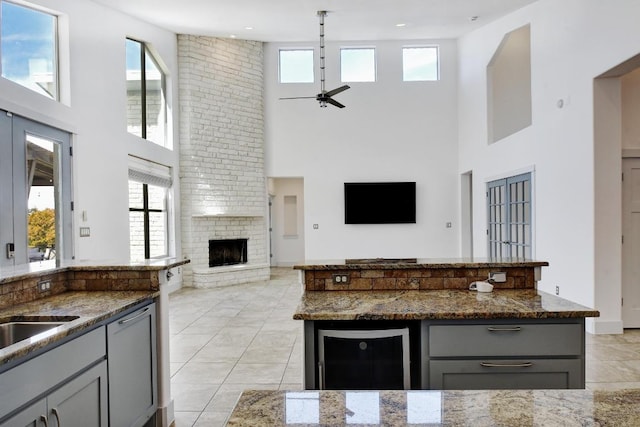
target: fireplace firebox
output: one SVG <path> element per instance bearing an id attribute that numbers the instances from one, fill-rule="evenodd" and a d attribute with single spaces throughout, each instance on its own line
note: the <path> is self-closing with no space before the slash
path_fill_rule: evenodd
<path id="1" fill-rule="evenodd" d="M 209 240 L 209 267 L 242 264 L 247 263 L 247 253 L 248 239 L 222 239 L 220 240 Z"/>

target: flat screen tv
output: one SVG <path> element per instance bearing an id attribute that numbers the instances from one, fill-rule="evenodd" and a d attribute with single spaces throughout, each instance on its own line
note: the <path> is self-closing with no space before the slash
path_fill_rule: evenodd
<path id="1" fill-rule="evenodd" d="M 344 184 L 345 214 L 345 224 L 387 224 L 416 223 L 416 182 L 353 182 Z"/>

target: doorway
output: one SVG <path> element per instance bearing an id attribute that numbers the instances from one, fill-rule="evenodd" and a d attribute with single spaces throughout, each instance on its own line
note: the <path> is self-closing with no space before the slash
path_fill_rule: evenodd
<path id="1" fill-rule="evenodd" d="M 623 158 L 622 164 L 623 170 L 622 195 L 622 230 L 623 234 L 622 249 L 622 319 L 624 328 L 640 328 L 640 158 Z"/>
<path id="2" fill-rule="evenodd" d="M 0 238 L 2 253 L 0 257 L 0 267 L 11 266 L 61 258 L 70 259 L 72 255 L 71 237 L 72 233 L 71 168 L 70 134 L 4 111 L 0 111 L 0 206 Z"/>

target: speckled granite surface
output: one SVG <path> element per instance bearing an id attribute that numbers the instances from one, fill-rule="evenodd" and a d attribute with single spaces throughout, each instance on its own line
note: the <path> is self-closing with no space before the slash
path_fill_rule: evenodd
<path id="1" fill-rule="evenodd" d="M 125 263 L 115 261 L 111 262 L 107 261 L 89 261 L 77 260 L 60 262 L 55 260 L 49 261 L 36 262 L 9 267 L 4 267 L 0 268 L 0 284 L 25 279 L 30 279 L 70 271 L 158 271 L 172 268 L 189 263 L 191 260 L 178 260 L 174 258 L 156 260 L 149 260 L 138 262 Z"/>
<path id="2" fill-rule="evenodd" d="M 244 391 L 228 421 L 228 426 L 268 427 L 291 425 L 337 426 L 350 425 L 387 426 L 474 426 L 608 426 L 625 427 L 638 426 L 640 422 L 640 390 L 604 391 L 574 390 L 497 390 L 493 391 L 297 391 Z"/>
<path id="3" fill-rule="evenodd" d="M 517 318 L 521 319 L 595 317 L 599 316 L 599 312 L 541 291 L 531 290 L 500 290 L 489 293 L 480 293 L 463 290 L 415 290 L 397 291 L 343 291 L 339 292 L 305 291 L 293 318 L 299 320 L 399 320 L 476 319 Z"/>
<path id="4" fill-rule="evenodd" d="M 143 301 L 156 297 L 159 293 L 147 291 L 91 291 L 89 292 L 67 292 L 7 308 L 0 309 L 0 323 L 15 321 L 52 321 L 73 319 L 51 331 L 0 349 L 0 370 L 3 365 L 28 355 L 37 350 L 64 338 L 74 333 L 79 332 L 97 323 L 129 308 Z"/>

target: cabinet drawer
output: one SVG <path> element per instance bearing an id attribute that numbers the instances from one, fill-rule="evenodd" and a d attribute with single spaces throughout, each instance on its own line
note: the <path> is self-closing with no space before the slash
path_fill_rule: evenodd
<path id="1" fill-rule="evenodd" d="M 0 418 L 30 401 L 47 390 L 59 384 L 97 361 L 106 358 L 106 336 L 104 327 L 99 327 L 7 371 L 0 375 Z"/>
<path id="2" fill-rule="evenodd" d="M 584 331 L 581 324 L 557 323 L 559 324 L 493 324 L 433 325 L 429 326 L 429 357 L 467 357 L 500 356 L 504 357 L 517 356 L 578 356 L 583 354 L 584 348 Z"/>
<path id="3" fill-rule="evenodd" d="M 433 360 L 429 362 L 429 389 L 569 389 L 584 388 L 584 383 L 581 359 L 528 359 L 490 360 Z"/>

